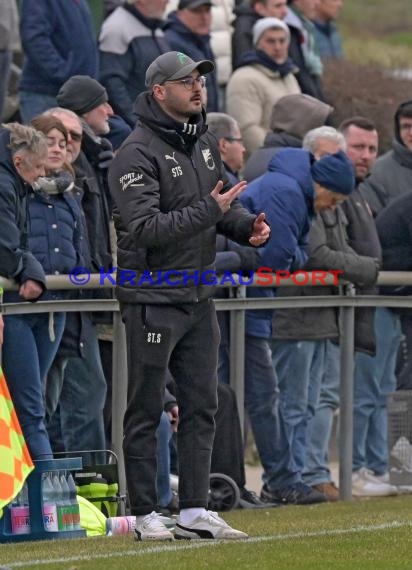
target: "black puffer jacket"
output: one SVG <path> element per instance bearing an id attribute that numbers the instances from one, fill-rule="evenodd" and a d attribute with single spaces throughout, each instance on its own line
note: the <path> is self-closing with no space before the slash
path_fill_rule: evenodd
<path id="1" fill-rule="evenodd" d="M 348 239 L 348 244 L 357 254 L 374 258 L 381 264 L 382 260 L 382 252 L 378 234 L 372 214 L 369 206 L 363 198 L 358 188 L 356 188 L 346 201 L 341 206 L 348 221 L 346 228 Z M 355 349 L 374 355 L 376 350 L 376 342 L 374 328 L 374 323 L 375 307 L 364 307 L 355 309 Z M 373 284 L 366 286 L 357 286 L 357 295 L 376 295 L 379 289 Z"/>
<path id="2" fill-rule="evenodd" d="M 0 210 L 1 214 L 0 233 L 0 275 L 13 279 L 20 285 L 30 279 L 40 283 L 45 289 L 45 275 L 41 265 L 28 249 L 28 215 L 27 202 L 29 187 L 18 174 L 14 167 L 8 146 L 10 142 L 10 132 L 4 129 L 0 131 Z M 5 300 L 10 301 L 17 300 L 19 296 L 14 292 L 5 294 Z"/>
<path id="3" fill-rule="evenodd" d="M 138 125 L 125 142 L 111 165 L 109 172 L 109 186 L 115 204 L 114 218 L 118 239 L 118 269 L 135 271 L 131 282 L 126 282 L 118 270 L 118 296 L 120 301 L 134 303 L 189 303 L 208 298 L 213 294 L 214 288 L 202 283 L 201 276 L 204 271 L 214 270 L 216 231 L 246 246 L 250 237 L 255 216 L 250 214 L 238 203 L 234 203 L 228 212 L 223 215 L 216 201 L 209 195 L 220 179 L 226 180 L 215 138 L 207 133 L 204 115 L 197 115 L 187 124 L 178 123 L 162 111 L 149 92 L 139 95 L 137 103 Z M 157 272 L 174 271 L 186 276 L 185 282 L 179 277 L 170 278 L 181 282 L 176 286 L 169 284 Z M 231 184 L 225 183 L 226 190 Z"/>

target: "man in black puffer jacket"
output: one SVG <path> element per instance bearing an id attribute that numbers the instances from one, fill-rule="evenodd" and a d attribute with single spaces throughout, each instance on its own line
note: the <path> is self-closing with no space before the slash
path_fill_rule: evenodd
<path id="1" fill-rule="evenodd" d="M 155 485 L 156 465 L 156 430 L 161 416 L 166 373 L 169 368 L 177 383 L 180 420 L 178 437 L 180 514 L 175 531 L 176 538 L 246 538 L 245 534 L 230 527 L 217 515 L 206 510 L 209 481 L 210 460 L 215 428 L 214 421 L 217 406 L 216 387 L 217 351 L 219 335 L 215 311 L 210 299 L 214 291 L 207 283 L 207 271 L 214 271 L 216 231 L 242 244 L 262 245 L 271 233 L 262 214 L 255 216 L 248 213 L 235 199 L 246 186 L 242 182 L 231 188 L 222 182 L 225 178 L 216 139 L 208 134 L 202 103 L 203 74 L 213 71 L 214 64 L 206 59 L 197 63 L 181 52 L 170 52 L 158 57 L 146 71 L 146 83 L 150 91 L 140 95 L 137 101 L 138 124 L 115 157 L 109 172 L 109 186 L 115 204 L 114 217 L 118 240 L 118 261 L 117 292 L 126 329 L 129 383 L 127 408 L 124 421 L 124 450 L 127 481 L 132 514 L 136 516 L 136 539 L 141 540 L 171 540 L 173 536 L 153 511 L 157 502 Z"/>

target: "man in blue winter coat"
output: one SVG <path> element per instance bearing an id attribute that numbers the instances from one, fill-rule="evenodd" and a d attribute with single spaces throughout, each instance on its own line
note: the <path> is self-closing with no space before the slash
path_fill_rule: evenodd
<path id="1" fill-rule="evenodd" d="M 241 197 L 241 201 L 253 214 L 263 208 L 272 231 L 265 247 L 259 251 L 262 266 L 275 271 L 282 270 L 295 271 L 304 266 L 308 258 L 306 249 L 311 220 L 317 212 L 334 207 L 345 200 L 355 186 L 353 167 L 343 152 L 324 156 L 316 161 L 310 152 L 300 149 L 284 148 L 273 157 L 265 174 L 252 182 Z M 277 411 L 278 388 L 268 340 L 272 333 L 272 309 L 246 312 L 245 402 L 264 472 L 261 498 L 271 503 L 306 504 L 326 501 L 325 496 L 302 482 L 301 475 L 294 463 L 290 448 L 284 435 L 284 427 Z M 249 289 L 250 297 L 275 297 L 275 290 L 271 287 Z"/>
<path id="2" fill-rule="evenodd" d="M 25 57 L 19 88 L 21 117 L 25 123 L 29 122 L 32 118 L 57 105 L 56 96 L 61 86 L 73 75 L 87 75 L 96 78 L 98 70 L 97 50 L 93 25 L 90 11 L 87 0 L 22 0 L 20 8 L 21 21 L 20 30 L 23 49 Z"/>

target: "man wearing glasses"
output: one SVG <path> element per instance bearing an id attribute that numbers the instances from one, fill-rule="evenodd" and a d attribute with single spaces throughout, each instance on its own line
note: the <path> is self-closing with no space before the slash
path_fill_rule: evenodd
<path id="1" fill-rule="evenodd" d="M 202 103 L 203 75 L 214 70 L 213 62 L 206 60 L 196 62 L 181 52 L 169 52 L 158 57 L 146 71 L 147 92 L 138 96 L 136 107 L 139 122 L 116 156 L 109 170 L 109 187 L 115 204 L 114 217 L 118 240 L 118 280 L 117 294 L 126 328 L 128 360 L 128 403 L 124 421 L 124 453 L 131 512 L 136 518 L 136 539 L 141 540 L 172 540 L 173 535 L 163 524 L 156 512 L 156 431 L 162 411 L 166 372 L 169 368 L 176 381 L 180 417 L 178 437 L 180 515 L 177 521 L 174 537 L 180 539 L 243 539 L 248 535 L 232 528 L 216 514 L 206 510 L 209 484 L 210 459 L 215 429 L 214 418 L 217 407 L 217 352 L 219 336 L 215 310 L 211 298 L 215 288 L 205 285 L 205 272 L 214 270 L 216 231 L 242 244 L 261 245 L 268 239 L 270 231 L 264 220 L 265 214 L 251 215 L 235 200 L 246 186 L 241 182 L 232 187 L 222 182 L 225 178 L 215 138 L 207 133 L 206 118 Z"/>

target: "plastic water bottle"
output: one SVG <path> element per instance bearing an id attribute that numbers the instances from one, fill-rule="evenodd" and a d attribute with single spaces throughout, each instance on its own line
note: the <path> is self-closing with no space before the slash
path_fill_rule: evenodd
<path id="1" fill-rule="evenodd" d="M 71 507 L 70 494 L 70 490 L 64 473 L 60 473 L 60 483 L 62 491 L 63 515 L 63 522 L 64 530 L 68 531 L 73 529 L 73 511 Z"/>
<path id="2" fill-rule="evenodd" d="M 54 490 L 50 473 L 44 473 L 42 479 L 41 487 L 42 495 L 42 500 L 43 504 L 42 508 L 43 514 L 43 521 L 45 530 L 49 532 L 58 532 L 58 523 L 57 510 Z"/>
<path id="3" fill-rule="evenodd" d="M 25 483 L 22 489 L 15 499 L 11 507 L 11 518 L 12 534 L 28 534 L 31 532 L 30 515 L 28 495 L 28 490 L 27 483 Z"/>
<path id="4" fill-rule="evenodd" d="M 58 526 L 58 531 L 63 531 L 67 530 L 66 523 L 64 516 L 64 508 L 65 506 L 63 500 L 62 494 L 62 490 L 58 474 L 54 473 L 52 477 L 52 482 L 55 501 L 57 510 Z"/>
<path id="5" fill-rule="evenodd" d="M 73 530 L 81 530 L 80 519 L 80 512 L 79 505 L 77 500 L 76 487 L 74 480 L 70 472 L 67 478 L 67 482 L 69 490 L 69 496 L 70 506 L 72 518 Z"/>
<path id="6" fill-rule="evenodd" d="M 111 517 L 106 520 L 106 532 L 107 536 L 113 536 L 115 535 L 132 533 L 136 526 L 136 516 L 122 516 L 120 517 Z"/>

